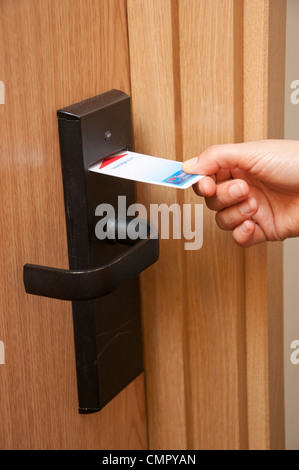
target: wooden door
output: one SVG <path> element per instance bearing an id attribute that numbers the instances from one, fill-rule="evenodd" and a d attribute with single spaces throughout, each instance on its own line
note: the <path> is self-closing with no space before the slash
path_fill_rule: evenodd
<path id="1" fill-rule="evenodd" d="M 5 86 L 5 104 L 0 106 L 1 137 L 0 142 L 1 168 L 1 277 L 0 338 L 5 347 L 5 365 L 0 365 L 0 449 L 141 449 L 147 446 L 144 387 L 142 375 L 99 413 L 92 415 L 78 415 L 75 361 L 73 339 L 71 305 L 67 302 L 51 300 L 25 294 L 22 277 L 23 266 L 26 262 L 68 268 L 68 261 L 56 110 L 68 105 L 114 88 L 130 93 L 129 68 L 125 0 L 0 0 L 0 77 Z"/>
<path id="2" fill-rule="evenodd" d="M 285 0 L 4 0 L 0 0 L 0 80 L 5 84 L 5 104 L 0 106 L 1 130 L 1 292 L 0 339 L 5 347 L 5 364 L 0 365 L 0 448 L 139 449 L 271 449 L 284 447 L 282 345 L 281 244 L 267 245 L 244 250 L 235 245 L 229 233 L 221 232 L 216 226 L 213 214 L 204 209 L 203 247 L 196 251 L 184 251 L 184 240 L 162 240 L 160 261 L 142 275 L 142 297 L 146 388 L 142 374 L 98 414 L 78 416 L 71 311 L 69 303 L 24 295 L 22 268 L 26 262 L 62 267 L 68 266 L 56 117 L 56 109 L 116 87 L 132 96 L 135 150 L 180 161 L 194 156 L 211 144 L 282 136 L 284 56 Z M 201 202 L 192 192 L 138 185 L 138 203 L 194 204 Z"/>
<path id="3" fill-rule="evenodd" d="M 246 250 L 239 248 L 233 241 L 230 233 L 221 232 L 216 226 L 213 213 L 204 210 L 203 247 L 197 251 L 184 251 L 183 240 L 161 240 L 161 261 L 142 276 L 149 434 L 150 448 L 229 449 L 284 448 L 283 352 L 282 259 L 282 244 L 264 245 Z M 210 145 L 224 143 L 283 137 L 285 0 L 128 0 L 128 16 L 131 80 L 136 150 L 181 161 L 196 156 Z M 190 191 L 181 192 L 169 189 L 138 186 L 140 202 L 192 204 L 203 202 Z"/>

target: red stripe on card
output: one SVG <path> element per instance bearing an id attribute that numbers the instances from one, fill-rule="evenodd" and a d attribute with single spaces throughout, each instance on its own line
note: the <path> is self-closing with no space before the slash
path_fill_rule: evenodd
<path id="1" fill-rule="evenodd" d="M 127 153 L 113 157 L 109 157 L 103 160 L 99 168 L 100 169 L 101 169 L 118 160 L 119 159 L 128 155 Z"/>

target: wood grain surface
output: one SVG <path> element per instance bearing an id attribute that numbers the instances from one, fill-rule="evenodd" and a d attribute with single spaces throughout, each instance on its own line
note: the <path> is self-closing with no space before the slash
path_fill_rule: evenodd
<path id="1" fill-rule="evenodd" d="M 185 410 L 185 345 L 184 336 L 186 332 L 184 325 L 185 319 L 183 250 L 181 240 L 160 240 L 160 260 L 142 275 L 142 291 L 145 350 L 145 369 L 147 389 L 149 430 L 151 449 L 185 449 L 187 445 L 187 432 Z M 176 2 L 151 0 L 147 1 L 134 0 L 128 2 L 128 17 L 134 136 L 136 151 L 172 159 L 180 158 L 177 154 L 181 131 L 179 109 L 180 97 L 176 95 L 178 86 L 179 64 L 175 59 L 173 44 L 173 16 Z M 151 203 L 172 205 L 179 202 L 179 195 L 176 189 L 141 185 L 137 187 L 138 202 L 143 203 L 149 208 Z"/>
<path id="2" fill-rule="evenodd" d="M 1 205 L 0 340 L 5 344 L 5 365 L 0 365 L 0 449 L 143 449 L 227 449 L 284 448 L 283 410 L 281 246 L 265 245 L 245 251 L 234 244 L 231 235 L 217 228 L 213 214 L 204 208 L 203 247 L 196 251 L 185 251 L 183 239 L 161 240 L 161 259 L 142 275 L 142 296 L 145 363 L 145 390 L 143 374 L 96 415 L 78 415 L 71 307 L 69 303 L 25 295 L 21 270 L 26 262 L 58 267 L 68 266 L 56 112 L 59 108 L 115 87 L 132 95 L 135 151 L 181 161 L 195 156 L 211 144 L 282 136 L 285 0 L 8 0 L 0 0 L 0 79 L 5 85 L 5 104 L 0 106 Z M 151 204 L 205 204 L 189 189 L 185 191 L 139 184 L 137 189 L 138 203 Z"/>
<path id="3" fill-rule="evenodd" d="M 281 242 L 253 247 L 246 251 L 246 320 L 248 403 L 249 449 L 284 449 L 284 386 L 283 363 L 283 247 Z M 271 138 L 278 139 L 284 137 L 284 97 L 286 5 L 285 0 L 266 0 L 262 2 L 255 0 L 244 0 L 244 13 L 246 20 L 244 24 L 244 137 L 246 141 Z"/>
<path id="4" fill-rule="evenodd" d="M 71 309 L 70 303 L 25 295 L 22 277 L 23 265 L 27 262 L 65 268 L 68 264 L 56 110 L 70 104 L 114 88 L 130 93 L 126 14 L 125 0 L 98 0 L 0 0 L 0 77 L 6 88 L 5 105 L 0 106 L 1 135 L 0 142 L 1 211 L 0 228 L 1 243 L 0 300 L 0 338 L 5 344 L 5 365 L 0 365 L 0 449 L 141 449 L 147 446 L 143 374 L 99 413 L 92 415 L 78 415 L 76 376 Z"/>
<path id="5" fill-rule="evenodd" d="M 244 381 L 245 363 L 244 252 L 234 244 L 229 234 L 221 232 L 215 226 L 213 213 L 204 212 L 204 247 L 198 251 L 184 251 L 184 241 L 165 241 L 161 248 L 162 254 L 160 262 L 151 271 L 144 274 L 143 279 L 147 393 L 149 416 L 149 436 L 151 448 L 238 448 L 246 445 L 246 385 Z M 135 142 L 138 151 L 181 161 L 194 156 L 210 144 L 240 140 L 242 136 L 242 119 L 236 119 L 242 112 L 242 104 L 235 98 L 242 88 L 242 82 L 237 77 L 242 78 L 242 53 L 235 45 L 242 43 L 242 28 L 236 26 L 235 15 L 242 22 L 242 7 L 236 8 L 235 2 L 167 1 L 162 2 L 135 0 L 128 0 L 128 20 Z M 194 196 L 191 189 L 180 194 L 180 191 L 140 187 L 138 194 L 141 202 L 146 201 L 187 204 L 204 203 Z M 142 51 L 151 49 L 151 54 L 147 55 Z"/>
<path id="6" fill-rule="evenodd" d="M 283 435 L 283 402 L 281 394 L 283 377 L 280 365 L 282 360 L 281 299 L 281 255 L 279 246 L 265 246 L 246 252 L 234 244 L 230 233 L 220 232 L 215 223 L 214 214 L 204 209 L 203 246 L 199 251 L 184 251 L 183 240 L 164 240 L 161 244 L 161 258 L 158 264 L 142 276 L 142 283 L 149 435 L 150 449 L 222 449 L 275 448 Z M 195 156 L 210 145 L 280 135 L 268 129 L 281 129 L 282 121 L 281 95 L 270 103 L 269 92 L 283 89 L 281 78 L 284 68 L 283 36 L 285 2 L 274 1 L 212 0 L 128 0 L 128 24 L 135 144 L 138 151 L 181 161 Z M 159 188 L 138 186 L 139 202 L 193 204 L 204 203 L 189 190 L 183 192 Z M 278 342 L 278 350 L 272 358 L 268 347 Z M 282 39 L 278 46 L 280 28 Z M 275 360 L 279 366 L 275 372 Z"/>

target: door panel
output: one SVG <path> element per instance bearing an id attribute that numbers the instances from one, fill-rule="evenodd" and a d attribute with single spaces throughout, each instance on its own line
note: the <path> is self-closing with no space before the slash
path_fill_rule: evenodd
<path id="1" fill-rule="evenodd" d="M 166 240 L 160 239 L 160 258 L 158 263 L 141 275 L 145 350 L 145 358 L 150 444 L 153 449 L 185 449 L 187 445 L 187 426 L 185 412 L 184 345 L 184 297 L 183 292 L 184 280 L 182 244 L 180 240 Z M 180 115 L 178 107 L 176 114 L 175 106 L 180 106 L 180 101 L 174 99 L 178 83 L 174 78 L 174 71 L 179 72 L 173 53 L 173 15 L 176 11 L 172 1 L 137 1 L 128 1 L 128 17 L 130 52 L 130 63 L 133 103 L 133 121 L 135 145 L 136 151 L 171 159 L 176 159 L 181 142 Z M 174 189 L 141 184 L 137 186 L 138 201 L 146 205 L 149 213 L 150 204 L 165 204 L 181 203 L 179 191 Z M 150 54 L 143 55 L 143 50 L 151 50 Z"/>
<path id="2" fill-rule="evenodd" d="M 283 349 L 283 243 L 274 243 L 253 247 L 246 252 L 245 266 L 246 288 L 246 331 L 247 353 L 248 404 L 249 445 L 251 449 L 284 449 L 284 408 Z M 284 138 L 284 99 L 286 16 L 286 2 L 282 0 L 272 0 L 263 2 L 246 0 L 244 4 L 244 15 L 246 19 L 244 23 L 244 137 L 246 141 L 270 138 Z"/>
<path id="3" fill-rule="evenodd" d="M 1 209 L 0 338 L 5 347 L 5 364 L 0 366 L 0 449 L 137 449 L 225 449 L 283 448 L 282 295 L 280 287 L 282 254 L 280 245 L 265 245 L 247 250 L 237 247 L 229 234 L 218 230 L 212 213 L 204 208 L 204 246 L 198 251 L 184 251 L 184 240 L 161 240 L 161 260 L 141 275 L 146 385 L 142 374 L 98 414 L 78 415 L 71 307 L 69 303 L 25 295 L 21 270 L 26 262 L 66 268 L 68 264 L 56 110 L 114 87 L 132 95 L 135 149 L 140 152 L 181 161 L 196 155 L 211 144 L 282 136 L 283 96 L 285 0 L 0 0 L 0 79 L 5 85 L 5 104 L 0 106 Z M 204 204 L 191 192 L 138 184 L 138 202 L 146 204 Z"/>
<path id="4" fill-rule="evenodd" d="M 246 445 L 246 386 L 244 380 L 245 361 L 244 252 L 233 243 L 229 234 L 220 232 L 215 226 L 213 213 L 204 211 L 204 245 L 199 251 L 184 251 L 184 240 L 161 242 L 160 262 L 143 275 L 144 322 L 147 326 L 145 340 L 150 445 L 156 448 L 238 448 Z M 237 97 L 242 64 L 241 50 L 235 47 L 242 39 L 242 29 L 237 26 L 234 2 L 169 0 L 164 2 L 129 0 L 128 11 L 131 75 L 136 146 L 139 151 L 182 161 L 196 155 L 211 143 L 242 140 L 242 120 L 235 118 L 241 114 Z M 149 201 L 187 204 L 204 203 L 195 196 L 191 189 L 183 192 L 173 190 L 139 187 L 140 201 Z M 142 54 L 142 50 L 151 48 L 152 43 L 156 45 L 149 59 Z M 160 113 L 154 121 L 149 117 L 155 113 Z M 137 80 L 139 76 L 148 77 L 148 80 Z M 148 19 L 140 28 L 143 17 Z M 215 33 L 215 22 L 219 27 Z"/>
<path id="5" fill-rule="evenodd" d="M 23 265 L 27 262 L 64 268 L 68 267 L 62 184 L 56 110 L 73 103 L 114 88 L 130 93 L 125 0 L 98 1 L 94 0 L 0 0 L 0 76 L 5 85 L 5 104 L 0 106 L 1 132 L 0 148 L 1 162 L 1 293 L 0 338 L 5 344 L 5 365 L 0 365 L 0 449 L 141 449 L 147 446 L 143 374 L 139 377 L 99 413 L 92 415 L 78 415 L 78 408 L 71 303 L 26 295 L 24 290 L 22 276 Z"/>
<path id="6" fill-rule="evenodd" d="M 282 255 L 280 245 L 265 245 L 247 251 L 236 246 L 230 233 L 224 233 L 216 226 L 213 213 L 204 209 L 203 246 L 199 251 L 184 251 L 183 240 L 162 240 L 160 262 L 142 276 L 143 315 L 145 327 L 145 359 L 149 430 L 149 444 L 151 448 L 210 449 L 284 448 L 283 418 L 282 323 L 281 265 Z M 138 151 L 181 161 L 196 156 L 210 145 L 271 137 L 282 138 L 283 98 L 285 0 L 163 0 L 128 0 L 128 21 L 135 143 Z M 184 192 L 138 185 L 139 202 L 194 204 L 205 202 L 195 197 L 191 189 Z"/>

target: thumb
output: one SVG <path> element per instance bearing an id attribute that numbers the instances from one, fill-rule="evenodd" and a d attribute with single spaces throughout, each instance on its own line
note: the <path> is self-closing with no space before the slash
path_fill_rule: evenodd
<path id="1" fill-rule="evenodd" d="M 187 173 L 206 175 L 211 175 L 218 172 L 221 169 L 227 169 L 231 170 L 238 167 L 243 170 L 248 170 L 250 167 L 250 156 L 252 153 L 252 146 L 248 143 L 242 143 L 238 144 L 232 144 L 214 145 L 208 148 L 198 157 L 193 158 L 184 162 L 182 166 L 183 171 Z"/>

